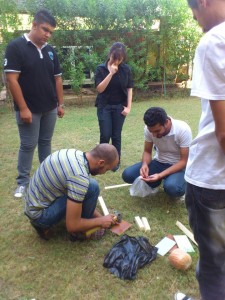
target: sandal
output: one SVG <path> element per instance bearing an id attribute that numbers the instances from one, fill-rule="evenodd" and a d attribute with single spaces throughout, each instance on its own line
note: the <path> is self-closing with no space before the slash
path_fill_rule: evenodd
<path id="1" fill-rule="evenodd" d="M 79 233 L 74 233 L 69 235 L 70 242 L 71 241 L 73 242 L 78 241 L 82 241 L 91 239 L 94 240 L 98 240 L 102 238 L 106 231 L 104 228 L 101 228 L 90 235 L 86 236 L 86 234 L 81 232 Z"/>

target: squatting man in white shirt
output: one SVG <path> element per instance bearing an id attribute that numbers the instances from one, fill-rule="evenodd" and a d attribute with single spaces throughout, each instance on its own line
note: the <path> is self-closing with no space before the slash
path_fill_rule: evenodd
<path id="1" fill-rule="evenodd" d="M 185 168 L 187 163 L 189 151 L 189 147 L 192 140 L 192 134 L 189 125 L 185 122 L 180 120 L 176 120 L 167 115 L 164 109 L 159 107 L 151 107 L 144 113 L 144 123 L 145 121 L 144 134 L 145 138 L 144 149 L 142 156 L 142 161 L 135 164 L 125 169 L 122 175 L 123 180 L 128 183 L 133 183 L 135 179 L 141 175 L 144 181 L 147 182 L 150 187 L 155 188 L 159 186 L 162 181 L 164 190 L 170 197 L 174 198 L 183 196 L 185 192 L 186 183 L 184 179 Z M 155 150 L 155 155 L 153 159 L 153 150 Z"/>

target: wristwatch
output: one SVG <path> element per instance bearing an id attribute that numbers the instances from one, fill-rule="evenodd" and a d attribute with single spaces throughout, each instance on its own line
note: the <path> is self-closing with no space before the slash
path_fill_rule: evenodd
<path id="1" fill-rule="evenodd" d="M 58 107 L 63 108 L 65 108 L 65 104 L 59 104 Z"/>

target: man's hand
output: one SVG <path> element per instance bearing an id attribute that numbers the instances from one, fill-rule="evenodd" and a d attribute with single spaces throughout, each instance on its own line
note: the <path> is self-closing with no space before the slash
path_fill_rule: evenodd
<path id="1" fill-rule="evenodd" d="M 64 116 L 65 112 L 64 113 L 64 108 L 60 106 L 58 106 L 57 110 L 58 108 L 58 112 L 57 113 L 59 118 L 62 118 Z"/>
<path id="2" fill-rule="evenodd" d="M 32 114 L 28 107 L 21 109 L 20 112 L 20 116 L 21 120 L 25 123 L 32 123 Z"/>
<path id="3" fill-rule="evenodd" d="M 144 163 L 141 168 L 140 170 L 140 174 L 143 178 L 147 178 L 149 174 L 149 169 L 147 164 L 145 163 Z"/>
<path id="4" fill-rule="evenodd" d="M 118 65 L 114 64 L 108 66 L 109 71 L 113 76 L 118 70 Z"/>
<path id="5" fill-rule="evenodd" d="M 156 173 L 156 174 L 151 175 L 146 177 L 143 177 L 142 180 L 146 182 L 154 182 L 158 181 L 162 179 L 160 175 Z"/>
<path id="6" fill-rule="evenodd" d="M 102 220 L 100 221 L 102 222 L 101 227 L 104 228 L 108 228 L 112 225 L 113 225 L 117 223 L 114 219 L 114 215 L 110 214 L 109 215 L 101 217 Z"/>

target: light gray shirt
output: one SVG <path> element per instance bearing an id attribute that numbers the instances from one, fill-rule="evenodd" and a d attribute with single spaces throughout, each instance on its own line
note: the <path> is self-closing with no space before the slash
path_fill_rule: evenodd
<path id="1" fill-rule="evenodd" d="M 192 139 L 192 134 L 191 129 L 186 122 L 180 120 L 176 120 L 171 118 L 172 125 L 169 133 L 161 138 L 154 137 L 152 133 L 148 129 L 145 125 L 144 131 L 145 141 L 153 143 L 156 151 L 155 154 L 154 159 L 162 163 L 166 163 L 173 164 L 177 163 L 180 159 L 180 148 L 186 148 L 190 146 Z"/>

